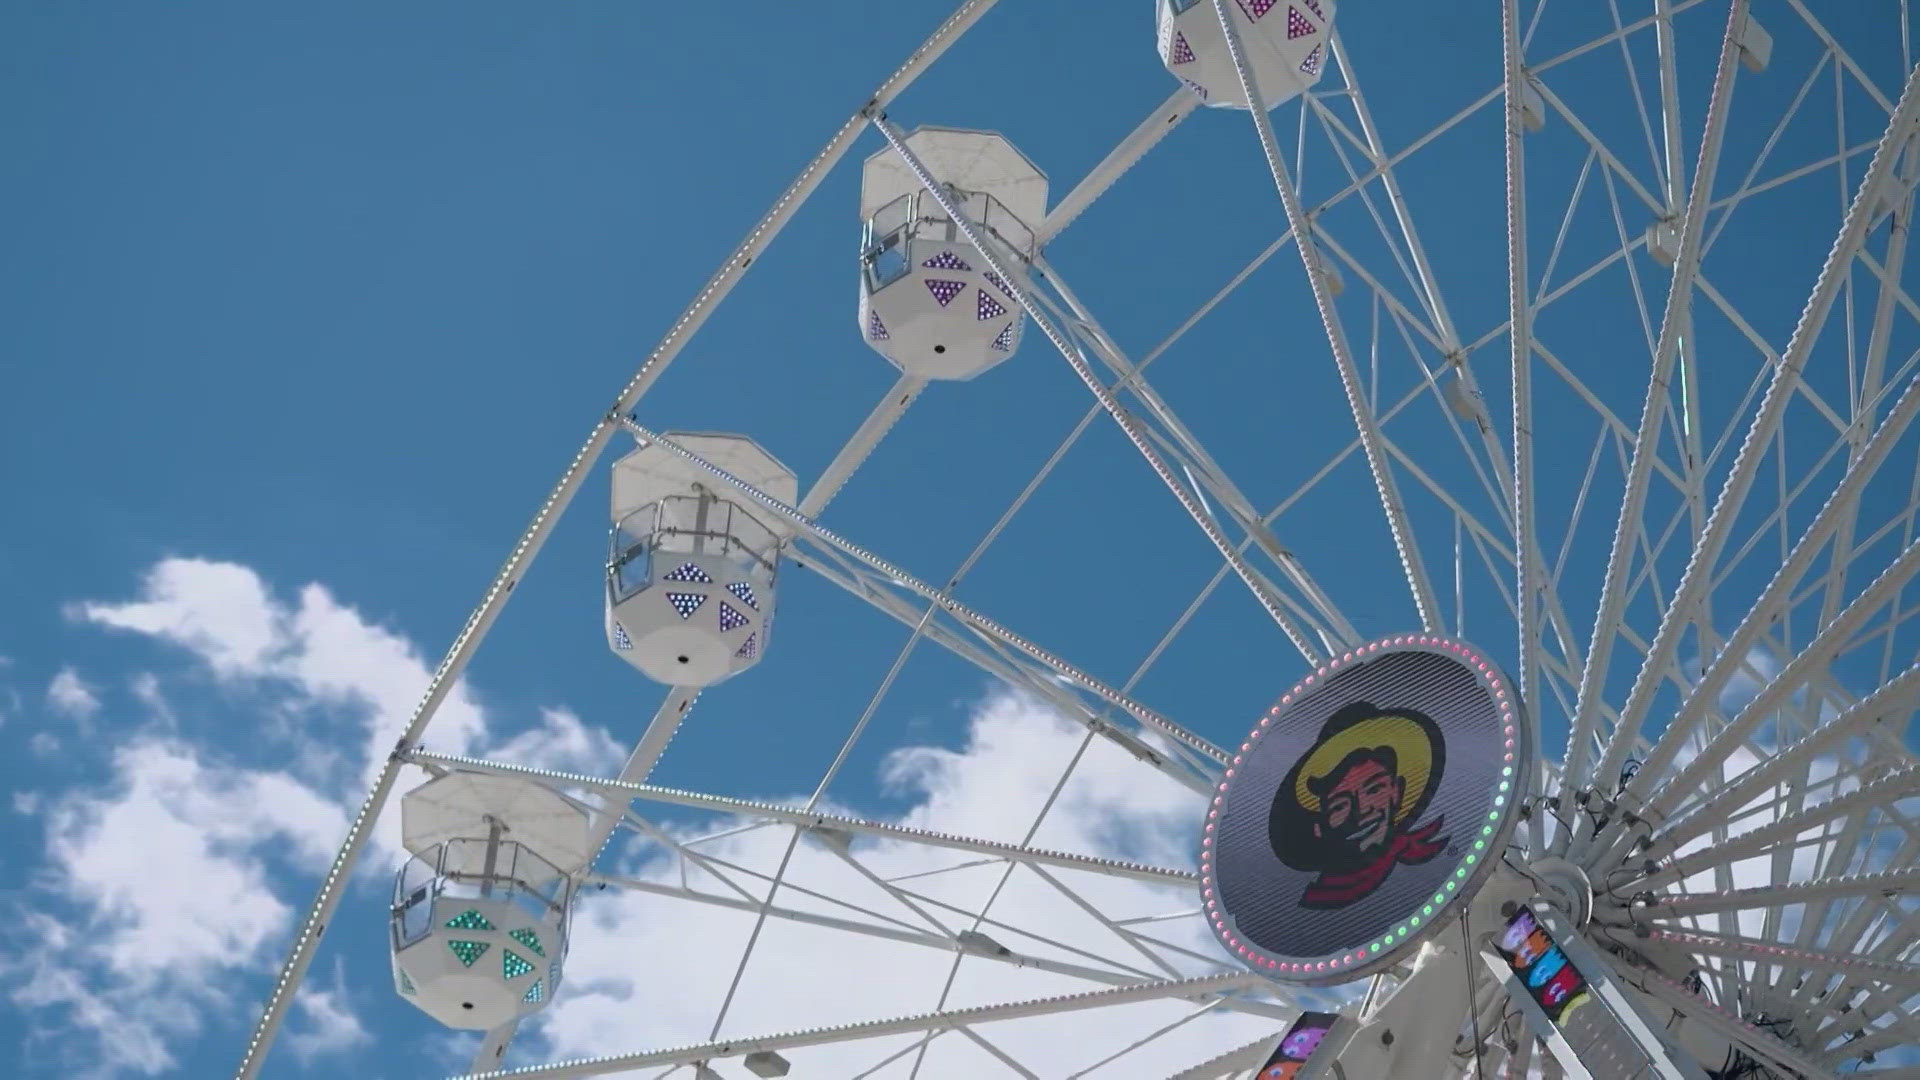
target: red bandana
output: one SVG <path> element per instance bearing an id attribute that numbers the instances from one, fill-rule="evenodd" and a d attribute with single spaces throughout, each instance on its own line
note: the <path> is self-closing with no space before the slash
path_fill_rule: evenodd
<path id="1" fill-rule="evenodd" d="M 1437 818 L 1427 824 L 1393 836 L 1377 856 L 1370 862 L 1356 869 L 1337 873 L 1324 873 L 1307 887 L 1300 903 L 1302 907 L 1325 909 L 1344 907 L 1372 893 L 1384 880 L 1395 865 L 1424 863 L 1442 851 L 1447 838 L 1434 839 L 1445 818 Z"/>

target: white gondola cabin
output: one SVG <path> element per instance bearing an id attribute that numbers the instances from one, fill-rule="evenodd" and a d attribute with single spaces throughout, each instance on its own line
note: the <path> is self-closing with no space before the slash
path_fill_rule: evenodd
<path id="1" fill-rule="evenodd" d="M 1336 7 L 1334 0 L 1229 0 L 1228 7 L 1263 103 L 1270 108 L 1289 101 L 1317 83 L 1324 72 L 1331 47 L 1329 38 Z M 1212 0 L 1156 0 L 1159 55 L 1167 69 L 1211 106 L 1245 109 L 1248 105 Z"/>
<path id="2" fill-rule="evenodd" d="M 389 920 L 395 984 L 400 995 L 451 1029 L 488 1030 L 540 1010 L 556 993 L 567 948 L 569 911 L 575 877 L 591 861 L 587 814 L 547 789 L 521 778 L 454 772 L 416 788 L 403 799 L 403 843 L 412 854 L 397 875 Z"/>
<path id="3" fill-rule="evenodd" d="M 969 379 L 1010 357 L 1018 347 L 1026 317 L 1013 295 L 1014 286 L 1024 287 L 1027 269 L 1039 250 L 1035 232 L 1046 216 L 1048 189 L 1046 177 L 1001 135 L 925 126 L 906 136 L 907 146 L 946 188 L 963 216 L 973 223 L 998 260 L 1016 279 L 1011 284 L 996 274 L 891 147 L 867 159 L 862 176 L 861 215 L 864 222 L 859 327 L 867 343 L 905 373 L 933 379 Z"/>
<path id="4" fill-rule="evenodd" d="M 654 680 L 671 686 L 708 687 L 754 664 L 766 650 L 776 597 L 776 575 L 781 547 L 789 532 L 784 522 L 728 484 L 664 447 L 642 446 L 615 463 L 613 477 L 612 536 L 606 575 L 606 632 L 611 650 Z M 665 437 L 789 506 L 798 499 L 796 475 L 746 436 L 708 433 L 666 433 Z"/>

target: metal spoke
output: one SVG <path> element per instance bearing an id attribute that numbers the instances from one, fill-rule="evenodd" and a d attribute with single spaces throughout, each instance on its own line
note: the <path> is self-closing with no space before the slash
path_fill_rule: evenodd
<path id="1" fill-rule="evenodd" d="M 772 1035 L 742 1037 L 677 1048 L 573 1061 L 537 1067 L 476 1074 L 461 1080 L 561 1080 L 602 1075 L 663 1064 L 704 1062 L 762 1051 L 792 1050 L 892 1035 L 951 1030 L 997 1020 L 1053 1015 L 1130 1003 L 1240 990 L 1259 981 L 1252 973 L 1232 973 L 1184 980 L 1160 981 L 1091 992 L 923 1014 Z"/>
<path id="2" fill-rule="evenodd" d="M 1388 464 L 1372 410 L 1366 401 L 1345 335 L 1332 304 L 1332 298 L 1311 220 L 1305 215 L 1275 141 L 1268 115 L 1254 82 L 1239 34 L 1224 0 L 1211 0 L 1233 59 L 1243 95 L 1247 101 L 1264 154 L 1304 264 L 1312 293 L 1337 364 L 1348 403 L 1360 432 L 1362 445 L 1423 630 L 1437 631 L 1441 624 L 1440 610 Z"/>
<path id="3" fill-rule="evenodd" d="M 1682 220 L 1674 271 L 1628 470 L 1625 490 L 1606 566 L 1599 607 L 1569 733 L 1561 792 L 1589 776 L 1588 747 L 1598 732 L 1598 705 L 1627 598 L 1625 587 L 1634 533 L 1643 509 L 1648 479 L 1665 419 L 1668 386 L 1693 290 L 1692 280 L 1698 268 L 1698 250 L 1731 103 L 1738 52 L 1737 36 L 1746 18 L 1747 0 L 1733 0 L 1719 53 L 1695 175 Z M 1608 775 L 1604 764 L 1594 774 Z"/>

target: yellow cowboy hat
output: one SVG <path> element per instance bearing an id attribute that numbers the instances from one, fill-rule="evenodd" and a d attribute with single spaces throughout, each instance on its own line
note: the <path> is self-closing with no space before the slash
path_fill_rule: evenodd
<path id="1" fill-rule="evenodd" d="M 1435 754 L 1432 737 L 1424 726 L 1410 717 L 1382 710 L 1380 714 L 1354 722 L 1323 738 L 1294 771 L 1293 793 L 1297 803 L 1313 815 L 1320 813 L 1320 799 L 1309 789 L 1309 781 L 1328 776 L 1351 752 L 1387 746 L 1395 753 L 1398 775 L 1405 781 L 1406 790 L 1396 812 L 1395 823 L 1399 823 L 1424 805 L 1424 796 L 1432 779 L 1432 768 Z"/>

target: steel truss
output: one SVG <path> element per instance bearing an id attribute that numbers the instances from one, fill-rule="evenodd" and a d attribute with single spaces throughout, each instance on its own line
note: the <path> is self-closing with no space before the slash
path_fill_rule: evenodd
<path id="1" fill-rule="evenodd" d="M 1501 5 L 1502 75 L 1477 101 L 1396 151 L 1383 140 L 1338 34 L 1327 61 L 1341 82 L 1301 97 L 1298 147 L 1290 158 L 1265 108 L 1249 115 L 1288 228 L 1164 341 L 1134 359 L 1043 256 L 1027 276 L 995 263 L 1023 310 L 1095 398 L 1085 416 L 945 585 L 931 585 L 817 520 L 928 385 L 898 379 L 796 507 L 780 504 L 641 423 L 635 410 L 650 387 L 868 125 L 891 145 L 971 240 L 978 232 L 907 147 L 887 111 L 896 97 L 994 5 L 965 2 L 838 131 L 716 272 L 592 429 L 452 645 L 358 813 L 295 938 L 238 1071 L 256 1075 L 402 767 L 509 772 L 556 789 L 590 810 L 602 842 L 624 827 L 670 857 L 681 881 L 604 870 L 587 881 L 756 914 L 733 980 L 736 991 L 767 918 L 913 945 L 1072 977 L 1110 989 L 971 1009 L 940 1008 L 917 1016 L 755 1038 L 713 1039 L 690 1047 L 483 1075 L 583 1076 L 895 1035 L 914 1035 L 915 1068 L 935 1038 L 965 1038 L 1019 1074 L 1034 1075 L 976 1029 L 991 1022 L 1171 997 L 1285 1021 L 1292 997 L 1135 921 L 1107 917 L 1067 875 L 1097 875 L 1190 889 L 1192 873 L 866 821 L 818 805 L 921 637 L 1041 701 L 1193 791 L 1212 789 L 1229 753 L 1134 697 L 1134 686 L 1228 574 L 1239 580 L 1307 663 L 1365 639 L 1283 537 L 1283 516 L 1362 465 L 1392 538 L 1415 622 L 1461 633 L 1470 591 L 1478 618 L 1513 632 L 1522 688 L 1538 710 L 1568 720 L 1564 768 L 1529 825 L 1532 854 L 1564 854 L 1594 879 L 1592 937 L 1630 985 L 1760 1060 L 1808 1075 L 1920 1075 L 1920 1067 L 1861 1068 L 1879 1053 L 1920 1042 L 1920 913 L 1913 905 L 1920 772 L 1901 741 L 1920 691 L 1909 586 L 1919 566 L 1920 462 L 1903 509 L 1876 517 L 1869 498 L 1915 450 L 1909 429 L 1920 408 L 1920 352 L 1899 356 L 1900 328 L 1920 319 L 1902 276 L 1920 154 L 1920 68 L 1890 96 L 1800 0 L 1766 12 L 1823 50 L 1734 188 L 1726 140 L 1739 86 L 1762 61 L 1747 0 L 1654 0 L 1645 14 L 1553 55 L 1531 52 L 1549 3 Z M 419 739 L 601 452 L 619 431 L 682 456 L 795 530 L 786 557 L 912 629 L 907 642 L 807 806 L 778 806 L 643 784 L 697 695 L 673 689 L 614 780 L 425 753 Z M 959 600 L 960 580 L 1102 412 L 1118 426 L 1221 558 L 1221 568 L 1125 683 L 1114 684 Z M 1355 434 L 1272 509 L 1258 508 L 1145 376 L 1193 325 L 1288 245 L 1299 255 Z M 1501 111 L 1507 280 L 1505 321 L 1476 335 L 1459 333 L 1402 181 L 1422 151 L 1495 107 Z M 1711 260 L 1735 216 L 1766 193 L 1866 163 L 1841 200 L 1836 237 L 1789 338 L 1775 342 L 1742 311 L 1736 272 Z M 1111 955 L 1049 939 L 987 903 L 963 910 L 861 861 L 870 844 L 911 844 L 1042 881 L 1106 929 Z M 809 892 L 790 880 L 711 857 L 679 827 L 632 809 L 633 801 L 736 817 L 827 848 L 890 902 L 885 909 Z M 1579 344 L 1555 318 L 1596 295 L 1611 295 L 1642 328 L 1649 371 L 1636 424 L 1578 365 Z M 1889 119 L 1871 140 L 1850 139 L 1837 120 L 1833 152 L 1811 163 L 1773 165 L 1774 146 L 1830 74 L 1837 118 L 1847 95 L 1864 96 Z M 1038 233 L 1056 237 L 1196 108 L 1184 90 L 1159 106 L 1053 209 Z M 1540 489 L 1540 407 L 1555 395 L 1591 413 L 1592 446 L 1570 505 Z M 1628 73 L 1651 167 L 1639 168 L 1588 121 L 1581 78 L 1617 51 Z M 1549 124 L 1583 159 L 1550 248 L 1529 242 L 1528 218 L 1556 210 L 1527 169 L 1529 148 Z M 1564 597 L 1580 524 L 1617 497 L 1591 633 L 1577 633 Z M 1678 22 L 1698 7 L 1691 33 L 1724 11 L 1712 89 L 1696 129 L 1683 123 Z M 1508 1038 L 1506 1005 L 1491 989 L 1459 1009 L 1491 1021 L 1487 1046 L 1497 1066 L 1559 1070 L 1528 1038 Z M 1511 415 L 1504 441 L 1483 393 L 1475 356 L 1504 337 Z M 1422 399 L 1444 423 L 1457 457 L 1410 451 L 1395 436 Z M 1748 390 L 1717 431 L 1701 402 L 1702 365 Z M 1604 202 L 1609 247 L 1577 257 L 1585 207 Z M 1209 0 L 1226 30 L 1244 94 L 1255 100 L 1253 77 L 1224 0 Z M 1198 1064 L 1186 1075 L 1215 1076 L 1256 1063 L 1257 1045 Z M 1788 477 L 1785 440 L 1791 414 L 1797 442 L 1820 450 L 1802 476 Z M 1845 350 L 1847 387 L 1814 377 L 1816 350 Z M 1702 349 L 1706 327 L 1752 351 L 1744 366 Z M 1724 594 L 1758 597 L 1729 628 L 1714 610 Z M 489 1033 L 474 1067 L 499 1061 L 513 1030 Z M 1651 40 L 1651 111 L 1634 57 Z M 1389 251 L 1386 264 L 1357 255 L 1360 230 Z M 1744 680 L 1753 693 L 1730 708 L 1723 695 Z M 1540 533 L 1565 515 L 1560 545 Z M 1434 574 L 1450 553 L 1452 582 Z"/>

